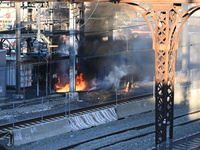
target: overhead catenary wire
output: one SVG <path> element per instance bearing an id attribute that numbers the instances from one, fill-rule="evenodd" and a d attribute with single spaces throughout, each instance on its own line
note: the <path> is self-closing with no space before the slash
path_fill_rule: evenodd
<path id="1" fill-rule="evenodd" d="M 76 33 L 78 34 L 82 33 L 83 34 L 93 34 L 102 33 L 100 34 L 106 33 L 110 31 L 114 31 L 121 30 L 125 29 L 130 28 L 138 27 L 146 25 L 147 24 L 143 24 L 141 25 L 137 25 L 122 27 L 110 29 L 101 30 L 91 31 L 85 31 L 81 32 L 77 31 Z M 51 35 L 52 37 L 55 36 L 59 36 L 57 35 Z M 70 33 L 67 34 L 70 35 Z"/>
<path id="2" fill-rule="evenodd" d="M 6 16 L 6 14 L 1 16 L 0 17 L 1 18 L 2 18 Z M 16 11 L 13 11 L 9 13 L 14 13 Z"/>
<path id="3" fill-rule="evenodd" d="M 95 7 L 92 12 L 88 18 L 80 27 L 80 28 L 84 26 L 90 19 L 96 10 L 96 9 L 99 4 L 99 1 L 101 0 L 98 0 L 98 1 L 95 6 Z"/>
<path id="4" fill-rule="evenodd" d="M 92 58 L 103 57 L 118 55 L 124 55 L 136 52 L 145 52 L 154 51 L 151 49 L 142 49 L 144 50 L 140 49 L 142 50 L 131 50 L 127 51 L 125 50 L 121 52 L 115 52 L 104 54 L 99 55 L 85 56 L 79 57 L 81 56 L 77 56 L 77 59 L 83 59 L 83 60 Z M 47 63 L 46 61 L 43 61 L 39 62 L 24 62 L 19 65 L 29 65 L 27 64 L 36 65 L 43 65 Z M 69 57 L 67 56 L 65 57 L 62 58 L 64 59 L 54 60 L 49 60 L 48 62 L 49 64 L 54 63 L 56 63 L 60 61 L 66 61 L 66 57 Z M 5 65 L 1 65 L 0 67 L 6 67 L 6 65 L 4 66 Z M 18 66 L 16 65 L 9 65 L 12 66 Z M 44 58 L 45 60 L 48 58 Z"/>
<path id="5" fill-rule="evenodd" d="M 138 49 L 136 50 L 127 50 L 129 51 L 125 50 L 120 52 L 114 52 L 110 53 L 112 52 L 105 54 L 98 55 L 94 55 L 82 56 L 83 57 L 77 56 L 77 59 L 84 59 L 82 60 L 93 58 L 101 57 L 105 57 L 115 55 L 124 55 L 136 52 L 144 52 L 155 51 L 152 49 Z M 46 61 L 45 62 L 41 61 L 42 62 L 24 62 L 19 65 L 28 65 L 26 64 L 38 65 L 38 64 L 42 65 L 46 64 Z M 70 57 L 68 56 L 64 57 L 62 58 L 64 59 L 54 60 L 49 60 L 48 63 L 56 63 L 60 61 L 66 61 L 66 57 Z M 200 44 L 191 44 L 188 46 L 195 46 L 193 45 L 197 46 L 200 45 Z M 5 67 L 7 66 L 1 65 L 0 67 Z M 188 45 L 184 46 L 179 46 L 182 47 L 187 47 Z M 48 59 L 44 57 L 45 60 L 47 60 Z M 15 65 L 10 65 L 13 66 L 17 66 Z"/>

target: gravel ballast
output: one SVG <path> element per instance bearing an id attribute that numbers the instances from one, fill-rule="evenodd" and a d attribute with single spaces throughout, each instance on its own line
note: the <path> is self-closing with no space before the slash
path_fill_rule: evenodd
<path id="1" fill-rule="evenodd" d="M 6 149 L 11 150 L 56 150 L 79 142 L 85 140 L 94 138 L 98 136 L 114 132 L 115 131 L 121 130 L 140 125 L 153 122 L 155 121 L 155 113 L 154 111 L 145 113 L 135 115 L 119 120 L 105 124 L 90 128 L 78 131 L 75 131 L 59 135 L 49 138 L 37 141 L 16 147 L 8 147 L 6 144 L 8 143 L 8 139 L 0 140 L 0 144 Z M 108 147 L 101 149 L 110 150 L 116 149 L 119 150 L 138 150 L 144 148 L 144 149 L 151 148 L 155 141 L 155 134 L 151 134 L 144 137 L 112 145 Z M 111 137 L 105 138 L 98 141 L 94 141 L 84 144 L 82 144 L 74 148 L 74 150 L 91 150 L 101 146 L 105 143 L 112 142 L 116 140 L 121 139 L 142 133 L 146 130 L 154 130 L 154 126 L 146 129 L 135 131 L 128 131 L 125 133 Z M 177 139 L 185 137 L 189 135 L 200 131 L 200 121 L 182 126 L 174 127 L 174 139 Z M 183 114 L 188 113 L 188 105 L 176 105 L 174 111 L 175 109 L 175 116 Z M 188 116 L 181 120 L 188 120 Z"/>

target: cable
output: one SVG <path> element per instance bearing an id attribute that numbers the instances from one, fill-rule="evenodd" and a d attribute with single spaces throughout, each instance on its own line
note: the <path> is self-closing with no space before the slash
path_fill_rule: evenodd
<path id="1" fill-rule="evenodd" d="M 77 57 L 77 59 L 86 59 L 99 57 L 103 57 L 115 55 L 124 55 L 136 52 L 143 52 L 154 51 L 151 49 L 142 49 L 138 50 L 132 50 L 119 52 L 115 52 L 106 54 L 99 55 L 87 56 Z M 15 65 L 17 64 L 13 65 L 8 65 L 11 66 L 16 66 L 31 65 L 29 64 L 34 65 L 43 65 L 47 63 L 47 60 L 48 59 L 44 58 L 46 61 L 36 62 L 26 62 L 19 64 L 21 65 Z M 62 57 L 64 58 L 59 60 L 55 60 L 51 61 L 53 60 L 48 61 L 49 64 L 56 63 L 60 61 L 66 61 L 66 58 Z M 1 65 L 0 68 L 3 67 L 7 67 L 6 65 L 4 66 L 5 65 Z"/>
<path id="2" fill-rule="evenodd" d="M 6 16 L 6 13 L 5 15 L 0 16 L 0 18 L 4 18 L 2 17 Z M 13 12 L 9 12 L 12 13 L 16 11 L 11 11 Z"/>
<path id="3" fill-rule="evenodd" d="M 94 13 L 98 5 L 100 0 L 98 0 L 98 2 L 96 4 L 95 9 L 94 7 L 93 11 L 88 18 L 79 28 L 83 27 L 90 19 Z"/>
<path id="4" fill-rule="evenodd" d="M 104 57 L 108 56 L 121 55 L 125 55 L 130 54 L 136 52 L 146 52 L 153 51 L 153 49 L 149 49 L 145 50 L 133 50 L 118 52 L 111 53 L 99 55 L 88 56 L 84 56 L 77 59 L 87 59 L 91 58 Z"/>
<path id="5" fill-rule="evenodd" d="M 2 139 L 6 136 L 13 132 L 13 130 L 10 131 L 0 138 L 1 139 Z"/>

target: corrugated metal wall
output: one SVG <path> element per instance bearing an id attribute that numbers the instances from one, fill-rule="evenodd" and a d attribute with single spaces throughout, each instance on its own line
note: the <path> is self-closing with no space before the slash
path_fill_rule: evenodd
<path id="1" fill-rule="evenodd" d="M 20 66 L 20 71 L 21 69 L 20 76 L 21 74 L 20 83 L 20 87 L 28 87 L 32 86 L 32 65 L 30 64 L 24 64 Z M 15 86 L 16 84 L 16 62 L 12 60 L 7 60 L 7 86 Z"/>
<path id="2" fill-rule="evenodd" d="M 4 50 L 0 50 L 0 98 L 2 98 L 6 96 L 6 51 Z"/>

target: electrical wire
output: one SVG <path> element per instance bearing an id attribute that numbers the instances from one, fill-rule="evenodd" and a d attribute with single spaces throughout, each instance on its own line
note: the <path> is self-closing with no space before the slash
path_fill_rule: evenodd
<path id="1" fill-rule="evenodd" d="M 125 55 L 130 54 L 136 52 L 144 52 L 155 51 L 152 49 L 140 49 L 136 50 L 130 50 L 126 51 L 118 52 L 109 53 L 100 55 L 84 56 L 81 57 L 77 56 L 77 59 L 81 59 L 84 60 L 93 58 L 102 57 L 112 56 L 113 54 L 113 56 L 116 55 Z M 25 65 L 29 64 L 34 65 L 43 65 L 47 63 L 46 61 L 44 62 L 27 62 L 19 65 Z M 53 60 L 48 61 L 49 64 L 61 62 L 59 61 L 66 61 L 65 57 L 62 57 L 64 58 L 59 60 L 55 60 L 51 61 Z M 7 67 L 3 65 L 1 67 L 0 65 L 0 69 L 2 67 Z M 12 66 L 18 66 L 16 65 L 9 65 Z M 196 44 L 196 45 L 200 45 L 200 44 Z M 46 60 L 48 59 L 46 58 L 45 58 Z"/>
<path id="2" fill-rule="evenodd" d="M 80 28 L 84 26 L 90 19 L 96 10 L 97 7 L 100 1 L 101 0 L 97 0 L 99 1 L 96 3 L 95 9 L 94 7 L 93 11 L 88 18 L 80 27 Z"/>
<path id="3" fill-rule="evenodd" d="M 139 27 L 147 25 L 148 24 L 140 24 L 142 25 L 129 26 L 116 28 L 110 29 L 101 30 L 93 31 L 87 31 L 79 32 L 77 33 L 88 34 L 101 33 L 101 34 L 106 33 L 109 31 L 114 31 L 121 30 L 129 28 Z M 50 35 L 53 36 L 58 36 L 56 35 Z"/>
<path id="4" fill-rule="evenodd" d="M 13 132 L 13 130 L 10 131 L 0 138 L 1 139 L 2 139 Z"/>
<path id="5" fill-rule="evenodd" d="M 122 29 L 133 28 L 131 27 L 135 28 L 133 27 L 138 27 L 146 25 L 147 24 L 141 24 L 143 25 L 138 25 L 132 26 L 122 27 L 110 29 L 108 30 L 109 29 L 95 31 L 91 31 L 81 32 L 82 33 L 91 34 L 89 33 L 93 34 L 92 33 L 104 32 L 105 33 L 109 31 L 116 31 L 120 29 L 124 30 Z"/>
<path id="6" fill-rule="evenodd" d="M 130 54 L 136 52 L 146 52 L 153 51 L 153 49 L 146 49 L 144 50 L 127 50 L 129 51 L 125 50 L 127 51 L 117 52 L 104 54 L 100 55 L 86 56 L 81 57 L 78 59 L 87 59 L 91 58 L 104 57 L 118 55 L 125 55 Z"/>
<path id="7" fill-rule="evenodd" d="M 118 55 L 124 55 L 136 52 L 143 52 L 154 51 L 151 49 L 143 49 L 139 50 L 130 50 L 126 51 L 118 52 L 109 53 L 100 55 L 84 56 L 80 57 L 81 56 L 77 56 L 77 59 L 88 59 L 92 58 L 103 57 Z M 44 61 L 38 62 L 28 62 L 22 63 L 18 66 L 28 65 L 30 64 L 33 65 L 42 65 L 47 63 L 47 59 L 46 57 L 45 59 L 46 61 L 42 62 Z M 57 60 L 55 60 L 51 61 L 53 60 L 48 61 L 49 64 L 61 62 L 59 61 L 66 61 L 66 59 L 64 56 L 63 59 Z M 3 67 L 7 67 L 6 65 L 4 66 L 5 65 L 1 65 L 0 68 Z M 8 65 L 11 66 L 17 66 L 16 64 L 14 65 Z"/>
<path id="8" fill-rule="evenodd" d="M 2 18 L 6 16 L 6 14 L 1 16 L 0 17 L 1 18 Z M 13 11 L 9 13 L 14 13 L 16 11 Z"/>

